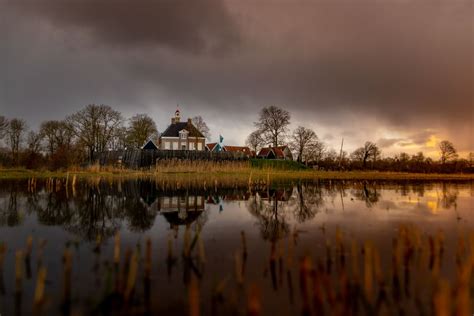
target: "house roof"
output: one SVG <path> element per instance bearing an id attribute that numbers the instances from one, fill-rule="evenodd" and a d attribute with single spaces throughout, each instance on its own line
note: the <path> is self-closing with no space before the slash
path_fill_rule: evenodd
<path id="1" fill-rule="evenodd" d="M 274 151 L 276 157 L 279 158 L 285 158 L 285 153 L 284 155 L 283 149 L 282 149 L 279 147 L 273 147 L 273 153 Z"/>
<path id="2" fill-rule="evenodd" d="M 261 156 L 266 157 L 272 152 L 273 152 L 271 148 L 265 147 L 263 148 L 259 151 L 258 156 Z"/>
<path id="3" fill-rule="evenodd" d="M 188 133 L 188 137 L 200 137 L 204 138 L 204 136 L 189 120 L 186 122 L 178 122 L 170 124 L 166 130 L 162 133 L 161 137 L 179 137 L 179 132 L 184 129 L 189 132 Z"/>
<path id="4" fill-rule="evenodd" d="M 210 143 L 206 144 L 206 146 L 209 150 L 210 151 L 211 151 L 216 147 L 217 143 Z"/>
<path id="5" fill-rule="evenodd" d="M 142 149 L 151 150 L 157 150 L 158 148 L 155 143 L 151 140 L 149 140 L 142 148 Z"/>

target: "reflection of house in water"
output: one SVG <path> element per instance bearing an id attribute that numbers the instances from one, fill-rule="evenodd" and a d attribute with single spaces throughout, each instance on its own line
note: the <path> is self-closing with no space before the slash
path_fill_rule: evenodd
<path id="1" fill-rule="evenodd" d="M 179 196 L 158 196 L 151 204 L 149 198 L 147 202 L 143 201 L 149 205 L 148 207 L 154 210 L 159 214 L 163 215 L 170 225 L 170 228 L 176 228 L 181 225 L 188 225 L 196 221 L 205 209 L 205 197 L 198 195 L 183 195 Z"/>

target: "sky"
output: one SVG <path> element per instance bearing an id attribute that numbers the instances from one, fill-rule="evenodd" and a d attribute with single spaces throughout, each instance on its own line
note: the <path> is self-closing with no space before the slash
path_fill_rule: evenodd
<path id="1" fill-rule="evenodd" d="M 291 112 L 291 129 L 300 125 L 312 128 L 329 147 L 338 150 L 344 137 L 344 149 L 350 152 L 369 140 L 377 143 L 386 156 L 402 152 L 414 153 L 420 150 L 436 158 L 439 140 L 450 139 L 462 155 L 474 150 L 474 0 L 464 0 L 227 0 L 0 0 L 0 115 L 24 118 L 33 130 L 44 120 L 64 118 L 90 104 L 107 104 L 122 112 L 126 118 L 138 113 L 147 113 L 156 121 L 159 131 L 165 130 L 178 104 L 183 118 L 202 115 L 210 127 L 213 141 L 221 134 L 226 144 L 240 146 L 251 131 L 262 107 L 274 104 Z"/>

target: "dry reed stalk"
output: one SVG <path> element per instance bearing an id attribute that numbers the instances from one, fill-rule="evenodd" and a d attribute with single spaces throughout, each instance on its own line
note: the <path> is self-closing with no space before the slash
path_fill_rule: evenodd
<path id="1" fill-rule="evenodd" d="M 261 315 L 262 304 L 261 303 L 261 294 L 259 288 L 254 284 L 253 283 L 250 287 L 248 296 L 247 301 L 247 315 L 250 316 L 257 316 Z"/>
<path id="2" fill-rule="evenodd" d="M 39 270 L 37 275 L 37 279 L 36 286 L 34 294 L 34 303 L 35 305 L 39 305 L 44 301 L 45 283 L 47 272 L 46 267 L 42 266 Z"/>
<path id="3" fill-rule="evenodd" d="M 365 293 L 367 300 L 371 302 L 373 298 L 373 270 L 374 272 L 373 264 L 374 262 L 372 253 L 372 249 L 373 247 L 370 242 L 366 241 L 364 247 L 364 285 Z"/>
<path id="4" fill-rule="evenodd" d="M 150 278 L 151 274 L 152 264 L 152 243 L 150 238 L 147 238 L 146 244 L 145 261 L 145 276 L 146 278 Z"/>
<path id="5" fill-rule="evenodd" d="M 21 293 L 22 291 L 22 286 L 23 270 L 22 266 L 23 267 L 22 263 L 23 259 L 23 253 L 21 250 L 17 250 L 15 256 L 15 285 L 16 283 L 15 292 L 17 293 Z"/>
<path id="6" fill-rule="evenodd" d="M 235 276 L 237 284 L 240 286 L 242 286 L 243 282 L 242 269 L 242 265 L 241 254 L 240 256 L 239 252 L 236 252 L 235 251 L 234 256 L 235 275 Z"/>
<path id="7" fill-rule="evenodd" d="M 352 269 L 352 277 L 354 281 L 354 283 L 358 283 L 360 276 L 359 278 L 360 273 L 359 264 L 359 256 L 358 258 L 359 252 L 359 247 L 356 240 L 353 240 L 351 246 Z"/>
<path id="8" fill-rule="evenodd" d="M 193 273 L 191 277 L 188 289 L 188 295 L 189 315 L 192 316 L 199 316 L 200 314 L 200 300 L 199 285 L 197 280 Z"/>
<path id="9" fill-rule="evenodd" d="M 472 269 L 472 258 L 468 257 L 458 268 L 457 273 L 456 292 L 455 303 L 456 309 L 455 314 L 459 316 L 471 315 L 470 285 Z"/>
<path id="10" fill-rule="evenodd" d="M 120 235 L 118 231 L 115 235 L 114 240 L 114 262 L 117 266 L 119 264 L 120 260 Z"/>
<path id="11" fill-rule="evenodd" d="M 124 294 L 124 298 L 126 302 L 128 302 L 134 289 L 137 276 L 138 264 L 138 256 L 137 251 L 134 251 L 132 255 L 131 255 L 129 267 L 128 272 L 127 281 Z"/>
<path id="12" fill-rule="evenodd" d="M 5 243 L 1 242 L 0 245 L 0 270 L 3 270 L 4 261 L 7 248 Z"/>
<path id="13" fill-rule="evenodd" d="M 439 280 L 436 291 L 435 292 L 433 298 L 434 314 L 437 316 L 447 316 L 451 315 L 451 292 L 449 284 L 446 280 Z"/>
<path id="14" fill-rule="evenodd" d="M 245 261 L 247 257 L 247 245 L 245 233 L 244 231 L 241 231 L 241 238 L 242 252 L 242 256 Z"/>
<path id="15" fill-rule="evenodd" d="M 303 303 L 303 314 L 308 315 L 310 312 L 310 276 L 312 269 L 312 264 L 310 256 L 305 256 L 300 263 L 300 287 Z"/>
<path id="16" fill-rule="evenodd" d="M 183 242 L 183 256 L 186 258 L 188 258 L 190 254 L 190 230 L 189 226 L 186 226 L 184 233 Z"/>
<path id="17" fill-rule="evenodd" d="M 201 234 L 199 234 L 198 237 L 198 253 L 199 259 L 202 264 L 206 263 L 206 258 L 204 244 L 203 240 L 201 236 Z"/>
<path id="18" fill-rule="evenodd" d="M 63 300 L 67 302 L 70 300 L 71 292 L 71 285 L 72 263 L 72 254 L 70 250 L 66 248 L 64 251 L 63 256 Z"/>

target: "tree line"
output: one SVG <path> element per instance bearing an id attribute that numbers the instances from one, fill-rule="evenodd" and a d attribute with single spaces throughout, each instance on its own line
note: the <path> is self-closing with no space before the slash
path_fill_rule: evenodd
<path id="1" fill-rule="evenodd" d="M 0 138 L 7 146 L 8 152 L 4 151 L 0 152 L 0 165 L 9 167 L 16 166 L 22 166 L 33 169 L 38 168 L 46 168 L 54 170 L 83 165 L 93 160 L 95 153 L 110 150 L 140 148 L 150 139 L 157 141 L 158 131 L 155 121 L 146 114 L 137 114 L 127 119 L 118 111 L 107 105 L 98 105 L 92 104 L 60 120 L 50 120 L 42 122 L 38 130 L 29 130 L 25 120 L 17 118 L 9 119 L 0 115 Z M 196 127 L 201 130 L 204 135 L 209 136 L 209 129 L 201 116 L 197 116 L 192 119 Z"/>
<path id="2" fill-rule="evenodd" d="M 474 172 L 474 153 L 470 152 L 467 158 L 460 158 L 452 142 L 444 140 L 439 143 L 439 160 L 427 157 L 422 152 L 412 155 L 403 152 L 392 157 L 383 157 L 381 148 L 374 142 L 368 141 L 351 153 L 343 150 L 341 145 L 339 152 L 329 147 L 319 139 L 315 131 L 307 127 L 299 126 L 290 132 L 291 115 L 286 109 L 275 106 L 261 108 L 257 119 L 254 123 L 255 129 L 247 138 L 246 143 L 253 151 L 257 152 L 262 148 L 268 146 L 276 147 L 286 145 L 290 148 L 298 162 L 324 170 L 369 170 L 411 172 Z"/>
<path id="3" fill-rule="evenodd" d="M 30 168 L 66 169 L 72 166 L 80 166 L 91 162 L 97 152 L 141 147 L 148 139 L 158 139 L 158 129 L 153 119 L 146 114 L 137 114 L 127 119 L 118 111 L 107 105 L 98 105 L 92 104 L 60 120 L 50 120 L 42 122 L 38 130 L 29 130 L 24 119 L 14 118 L 9 119 L 0 115 L 0 139 L 8 146 L 8 150 L 0 151 L 0 165 L 8 167 L 19 166 Z M 257 153 L 262 147 L 288 145 L 298 162 L 323 170 L 369 170 L 415 172 L 473 172 L 474 153 L 470 153 L 466 158 L 459 157 L 454 145 L 449 141 L 445 140 L 439 143 L 439 159 L 427 158 L 422 151 L 414 155 L 401 153 L 391 157 L 383 156 L 380 147 L 374 142 L 368 141 L 351 153 L 342 150 L 336 151 L 323 142 L 312 128 L 300 126 L 290 131 L 291 115 L 286 109 L 275 106 L 268 106 L 261 109 L 254 124 L 255 130 L 247 137 L 246 144 Z M 209 128 L 201 116 L 197 116 L 192 119 L 195 126 L 209 139 L 210 133 Z"/>

